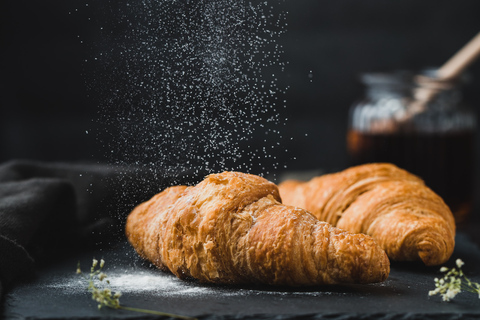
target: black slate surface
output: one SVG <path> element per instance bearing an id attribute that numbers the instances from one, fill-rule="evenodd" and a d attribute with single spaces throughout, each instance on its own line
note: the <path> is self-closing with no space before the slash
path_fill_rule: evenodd
<path id="1" fill-rule="evenodd" d="M 86 290 L 87 282 L 74 272 L 79 260 L 84 271 L 89 271 L 93 257 L 107 261 L 104 270 L 110 279 L 112 290 L 123 292 L 120 302 L 124 305 L 198 317 L 202 319 L 459 319 L 480 318 L 480 300 L 478 295 L 462 292 L 452 302 L 443 302 L 440 296 L 428 297 L 428 291 L 434 289 L 433 278 L 442 276 L 438 267 L 428 267 L 415 263 L 392 263 L 390 276 L 384 283 L 365 285 L 350 285 L 304 288 L 295 288 L 228 286 L 214 286 L 182 281 L 172 275 L 156 270 L 140 259 L 125 241 L 112 248 L 86 252 L 59 259 L 40 268 L 36 279 L 16 286 L 6 297 L 2 314 L 5 319 L 158 319 L 162 317 L 140 314 L 121 310 L 99 309 Z M 463 270 L 474 281 L 479 282 L 480 249 L 464 233 L 458 233 L 455 253 L 445 265 L 453 268 L 456 258 L 461 258 L 465 263 Z"/>

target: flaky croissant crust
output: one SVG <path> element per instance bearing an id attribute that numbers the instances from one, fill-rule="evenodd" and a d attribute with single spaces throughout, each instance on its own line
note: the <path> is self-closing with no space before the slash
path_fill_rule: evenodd
<path id="1" fill-rule="evenodd" d="M 141 256 L 149 260 L 161 269 L 170 271 L 181 278 L 194 278 L 204 282 L 219 283 L 259 283 L 298 286 L 343 283 L 364 283 L 384 281 L 389 274 L 389 261 L 384 251 L 369 236 L 345 232 L 317 219 L 306 210 L 281 204 L 277 186 L 258 176 L 234 172 L 224 172 L 208 176 L 204 181 L 193 187 L 177 186 L 168 188 L 134 209 L 127 219 L 126 232 L 129 241 Z"/>
<path id="2" fill-rule="evenodd" d="M 280 184 L 279 189 L 284 203 L 305 208 L 321 220 L 354 233 L 364 233 L 372 236 L 393 260 L 421 260 L 427 265 L 439 265 L 448 260 L 453 252 L 455 243 L 455 222 L 451 211 L 441 198 L 425 185 L 420 178 L 391 164 L 385 163 L 377 163 L 353 167 L 338 173 L 316 177 L 307 182 L 289 180 Z"/>

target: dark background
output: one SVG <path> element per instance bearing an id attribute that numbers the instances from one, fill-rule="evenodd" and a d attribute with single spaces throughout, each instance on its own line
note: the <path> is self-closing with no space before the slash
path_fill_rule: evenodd
<path id="1" fill-rule="evenodd" d="M 289 86 L 285 114 L 289 122 L 281 129 L 286 137 L 293 137 L 293 141 L 284 141 L 284 148 L 290 150 L 283 160 L 291 170 L 324 168 L 335 171 L 348 165 L 345 142 L 348 109 L 362 94 L 362 88 L 358 81 L 358 73 L 369 71 L 422 68 L 441 65 L 480 30 L 480 2 L 475 0 L 440 1 L 436 0 L 412 1 L 352 0 L 332 1 L 310 0 L 286 0 L 282 5 L 288 13 L 288 31 L 280 41 L 285 50 L 284 59 L 289 62 L 287 70 L 279 79 L 280 85 Z M 92 66 L 84 62 L 93 55 L 96 48 L 90 44 L 99 41 L 98 26 L 89 19 L 97 16 L 98 1 L 86 8 L 87 1 L 48 0 L 44 1 L 0 0 L 0 162 L 21 158 L 46 161 L 109 161 L 105 157 L 105 147 L 92 132 L 101 132 L 101 126 L 98 122 L 98 97 L 87 90 L 88 75 Z M 473 80 L 464 91 L 466 101 L 476 108 L 480 107 L 480 62 L 469 68 Z M 108 12 L 102 12 L 102 18 L 108 17 Z"/>

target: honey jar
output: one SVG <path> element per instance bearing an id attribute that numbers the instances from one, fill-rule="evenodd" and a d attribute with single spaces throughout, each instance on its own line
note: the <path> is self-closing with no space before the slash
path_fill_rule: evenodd
<path id="1" fill-rule="evenodd" d="M 375 162 L 390 162 L 422 178 L 429 187 L 443 198 L 454 214 L 456 221 L 461 222 L 465 220 L 471 210 L 474 178 L 474 139 L 476 127 L 476 118 L 473 110 L 462 103 L 461 89 L 461 81 L 438 81 L 433 77 L 434 71 L 424 72 L 422 77 L 407 71 L 388 73 L 370 73 L 362 75 L 361 80 L 365 86 L 365 97 L 350 108 L 347 138 L 347 147 L 352 165 Z"/>

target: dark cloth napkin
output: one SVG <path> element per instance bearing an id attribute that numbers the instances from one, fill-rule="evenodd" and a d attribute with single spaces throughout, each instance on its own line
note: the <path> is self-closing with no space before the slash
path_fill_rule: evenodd
<path id="1" fill-rule="evenodd" d="M 204 176 L 190 172 L 160 172 L 144 167 L 131 167 L 100 164 L 47 163 L 28 161 L 12 161 L 0 165 L 0 298 L 9 286 L 34 274 L 36 265 L 52 257 L 67 254 L 87 247 L 117 243 L 119 238 L 123 236 L 123 227 L 127 215 L 136 205 L 148 199 L 156 193 L 171 185 L 195 183 Z"/>

